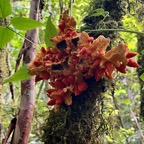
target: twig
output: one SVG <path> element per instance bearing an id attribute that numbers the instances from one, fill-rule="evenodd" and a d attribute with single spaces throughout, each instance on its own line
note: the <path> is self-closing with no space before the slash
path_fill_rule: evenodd
<path id="1" fill-rule="evenodd" d="M 11 123 L 9 125 L 6 137 L 5 138 L 2 142 L 2 144 L 6 144 L 8 140 L 8 139 L 15 128 L 16 123 L 17 119 L 15 118 L 14 117 L 11 121 Z"/>
<path id="2" fill-rule="evenodd" d="M 117 101 L 114 96 L 115 90 L 114 86 L 113 85 L 112 94 L 113 102 L 115 107 L 118 111 L 118 119 L 120 124 L 122 128 L 125 128 L 123 124 L 122 119 L 120 115 L 119 108 L 117 104 Z M 128 138 L 124 133 L 124 135 L 126 139 L 127 144 L 129 144 Z"/>
<path id="3" fill-rule="evenodd" d="M 6 62 L 7 60 L 8 73 L 9 77 L 11 74 L 11 70 L 10 57 L 9 52 L 8 53 L 7 52 Z M 12 100 L 14 100 L 14 85 L 11 81 L 9 84 L 10 92 L 12 96 Z M 8 44 L 7 48 L 8 50 L 9 51 L 9 46 Z"/>
<path id="4" fill-rule="evenodd" d="M 43 80 L 40 86 L 39 91 L 37 95 L 37 98 L 38 100 L 41 93 L 44 83 L 44 82 Z"/>
<path id="5" fill-rule="evenodd" d="M 27 38 L 22 36 L 22 35 L 11 28 L 7 26 L 5 27 L 7 28 L 21 37 L 29 42 L 37 47 L 38 45 L 34 43 L 30 40 Z"/>
<path id="6" fill-rule="evenodd" d="M 139 133 L 142 139 L 142 142 L 144 142 L 144 136 L 142 132 L 141 128 L 137 119 L 133 111 L 131 110 L 130 110 L 132 118 L 133 118 L 136 125 L 139 131 Z"/>
<path id="7" fill-rule="evenodd" d="M 135 31 L 126 29 L 98 29 L 96 30 L 84 30 L 87 32 L 102 32 L 109 31 L 113 31 L 126 32 L 133 33 L 140 34 L 144 35 L 144 32 Z"/>

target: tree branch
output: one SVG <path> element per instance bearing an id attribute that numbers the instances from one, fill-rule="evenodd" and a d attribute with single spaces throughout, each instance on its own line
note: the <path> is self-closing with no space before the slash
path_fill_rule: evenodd
<path id="1" fill-rule="evenodd" d="M 99 29 L 95 30 L 84 30 L 87 32 L 102 32 L 109 31 L 113 31 L 126 32 L 139 34 L 144 35 L 144 32 L 135 31 L 126 29 Z"/>
<path id="2" fill-rule="evenodd" d="M 13 144 L 28 144 L 28 138 L 29 136 L 31 123 L 33 116 L 35 101 L 35 94 L 34 90 L 35 84 L 35 80 L 33 76 L 32 78 L 31 78 L 27 80 L 23 80 L 21 83 L 21 98 L 19 115 L 18 116 L 16 126 L 14 133 L 13 138 L 11 142 Z M 32 29 L 34 30 L 27 31 L 25 40 L 23 46 L 24 51 L 23 52 L 23 65 L 27 65 L 32 60 L 35 58 L 36 50 L 37 47 L 36 46 L 38 42 L 38 29 Z M 43 6 L 41 6 L 43 0 L 37 1 L 39 0 L 31 0 L 30 3 L 31 4 L 30 11 L 30 18 L 37 20 L 39 20 L 41 11 L 41 8 L 43 8 Z M 32 40 L 32 44 L 31 42 Z M 28 41 L 29 40 L 31 41 Z"/>
<path id="3" fill-rule="evenodd" d="M 133 111 L 131 110 L 130 110 L 132 118 L 133 118 L 136 125 L 138 129 L 140 135 L 142 139 L 142 143 L 144 143 L 144 136 L 138 121 Z"/>

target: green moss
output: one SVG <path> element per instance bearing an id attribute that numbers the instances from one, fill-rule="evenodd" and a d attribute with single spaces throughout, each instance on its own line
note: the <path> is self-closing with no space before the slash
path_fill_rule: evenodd
<path id="1" fill-rule="evenodd" d="M 88 80 L 89 88 L 85 91 L 79 96 L 73 96 L 73 102 L 71 106 L 68 106 L 64 104 L 60 106 L 58 111 L 57 112 L 51 111 L 50 112 L 48 119 L 47 119 L 45 124 L 42 129 L 44 133 L 42 139 L 43 140 L 45 144 L 86 144 L 90 142 L 91 143 L 101 143 L 99 137 L 101 135 L 105 133 L 108 133 L 109 129 L 109 128 L 105 119 L 103 116 L 102 110 L 103 100 L 103 92 L 105 92 L 107 88 L 111 87 L 111 82 L 107 80 L 102 80 L 96 83 L 94 79 L 90 79 Z"/>
<path id="2" fill-rule="evenodd" d="M 111 91 L 111 88 L 113 88 L 112 80 L 101 80 L 97 82 L 93 79 L 90 79 L 87 81 L 89 86 L 87 90 L 83 92 L 80 96 L 73 96 L 73 102 L 71 106 L 67 106 L 63 104 L 59 107 L 59 111 L 55 112 L 52 109 L 49 113 L 49 115 L 42 129 L 43 133 L 42 141 L 46 144 L 99 144 L 103 143 L 103 134 L 107 134 L 111 133 L 113 120 L 105 117 L 103 113 L 104 99 L 103 94 L 108 91 Z M 121 5 L 124 0 L 104 0 L 100 1 L 94 0 L 90 4 L 90 9 L 87 16 L 84 20 L 85 26 L 81 28 L 81 31 L 88 30 L 93 30 L 99 28 L 117 28 L 122 25 L 121 21 L 122 17 L 126 10 L 125 4 Z M 106 37 L 110 37 L 113 42 L 118 36 L 118 32 L 101 32 L 97 33 L 91 32 L 88 34 L 96 38 L 101 34 Z M 104 20 L 102 16 L 96 17 L 92 17 L 89 15 L 93 14 L 95 9 L 102 8 L 106 11 L 109 11 L 109 16 Z"/>
<path id="3" fill-rule="evenodd" d="M 138 69 L 137 73 L 138 71 L 138 74 L 140 82 L 140 91 L 141 99 L 140 114 L 141 116 L 144 120 L 144 81 L 141 80 L 140 77 L 144 72 L 144 36 L 140 35 L 137 36 L 138 40 L 138 45 L 137 43 L 138 47 L 138 52 L 139 54 L 138 59 L 138 63 L 140 66 Z"/>
<path id="4" fill-rule="evenodd" d="M 86 29 L 86 30 L 103 29 L 114 29 L 118 28 L 122 26 L 122 21 L 121 23 L 122 16 L 126 13 L 128 6 L 127 2 L 124 0 L 105 0 L 97 1 L 99 0 L 95 0 L 91 2 L 91 8 L 88 13 L 90 13 L 84 19 L 85 26 L 83 28 L 82 26 L 82 31 Z M 96 38 L 100 35 L 104 35 L 106 37 L 110 37 L 111 39 L 115 39 L 119 36 L 117 32 L 91 32 L 90 35 Z M 95 16 L 92 17 L 89 15 L 93 14 L 96 9 L 98 9 L 99 8 L 103 8 L 104 10 L 109 12 L 109 16 L 104 19 L 104 17 L 102 16 Z"/>

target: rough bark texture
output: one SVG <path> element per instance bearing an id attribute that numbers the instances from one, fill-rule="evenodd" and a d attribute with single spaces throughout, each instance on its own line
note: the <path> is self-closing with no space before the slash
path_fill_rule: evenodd
<path id="1" fill-rule="evenodd" d="M 35 95 L 34 91 L 35 83 L 34 77 L 27 80 L 22 81 L 21 84 L 21 96 L 20 109 L 16 125 L 16 128 L 13 136 L 12 143 L 13 144 L 27 144 L 30 130 L 30 125 L 32 120 L 34 109 L 35 99 Z M 35 56 L 36 46 L 29 42 L 30 41 L 25 40 L 23 45 L 23 49 L 25 49 L 23 55 L 23 65 L 25 65 L 29 63 Z M 31 5 L 30 10 L 30 18 L 37 20 L 39 20 L 41 12 L 41 7 L 40 1 L 36 0 L 31 0 L 30 5 Z M 26 38 L 33 42 L 33 43 L 37 44 L 38 40 L 37 41 L 38 35 L 38 30 L 36 29 L 35 29 L 28 31 L 26 34 Z"/>
<path id="2" fill-rule="evenodd" d="M 144 72 L 144 51 L 143 53 L 144 47 L 144 36 L 140 35 L 137 36 L 138 40 L 138 45 L 137 43 L 138 47 L 138 51 L 139 55 L 138 59 L 138 63 L 140 66 L 138 69 L 138 73 L 140 84 L 140 90 L 141 100 L 140 111 L 140 115 L 143 120 L 144 118 L 144 81 L 140 79 L 140 77 Z"/>

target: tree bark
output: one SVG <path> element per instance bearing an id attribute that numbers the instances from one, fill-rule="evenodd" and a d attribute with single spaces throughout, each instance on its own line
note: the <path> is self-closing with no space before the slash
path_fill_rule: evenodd
<path id="1" fill-rule="evenodd" d="M 103 93 L 109 90 L 113 87 L 113 84 L 108 80 L 104 79 L 97 82 L 93 79 L 89 79 L 87 82 L 89 86 L 87 90 L 83 92 L 80 96 L 73 96 L 73 102 L 71 106 L 62 105 L 60 106 L 58 111 L 51 110 L 49 116 L 46 121 L 46 122 L 43 127 L 44 134 L 42 140 L 43 140 L 45 144 L 99 144 L 103 143 L 102 135 L 108 133 L 110 125 L 108 127 L 108 121 L 106 122 L 103 116 Z M 95 9 L 102 7 L 105 10 L 109 11 L 110 14 L 108 18 L 104 21 L 102 21 L 110 27 L 106 27 L 108 28 L 116 28 L 115 23 L 117 27 L 117 21 L 119 21 L 120 23 L 123 14 L 122 9 L 119 4 L 122 2 L 119 0 L 116 4 L 115 0 L 110 1 L 104 0 L 106 1 L 92 1 L 94 2 L 90 5 L 92 9 L 92 10 L 89 15 L 93 14 Z M 95 29 L 97 24 L 103 19 L 100 15 L 100 17 L 95 17 L 87 16 L 84 21 L 87 24 L 81 29 L 83 30 L 88 29 L 86 30 L 91 30 Z M 96 37 L 102 34 L 107 37 L 108 36 L 112 35 L 112 39 L 113 41 L 116 37 L 116 33 L 115 32 L 109 33 L 96 33 L 92 32 L 94 33 L 89 33 L 90 36 Z M 117 13 L 117 15 L 114 14 Z"/>
<path id="2" fill-rule="evenodd" d="M 90 78 L 92 79 L 87 80 L 87 82 L 89 86 L 90 87 L 79 96 L 73 96 L 73 102 L 71 106 L 66 106 L 68 105 L 63 104 L 59 107 L 58 111 L 51 110 L 48 118 L 43 128 L 44 133 L 42 138 L 45 144 L 79 144 L 102 143 L 102 141 L 98 137 L 104 133 L 108 132 L 108 128 L 105 120 L 103 116 L 103 93 L 107 91 L 111 86 L 112 85 L 111 81 L 105 80 L 101 80 L 97 83 L 94 78 Z"/>
<path id="3" fill-rule="evenodd" d="M 140 116 L 144 121 L 144 82 L 140 77 L 144 72 L 144 51 L 143 53 L 144 47 L 144 36 L 142 35 L 137 35 L 137 42 L 138 40 L 137 45 L 137 51 L 139 55 L 138 58 L 138 62 L 139 66 L 138 71 L 137 69 L 140 85 L 140 93 L 141 99 L 140 112 Z M 144 2 L 138 3 L 139 5 L 139 7 L 136 12 L 138 13 L 136 13 L 137 15 L 137 20 L 141 23 L 143 20 L 144 22 L 143 11 L 143 6 Z"/>
<path id="4" fill-rule="evenodd" d="M 138 69 L 138 75 L 140 83 L 140 92 L 141 100 L 140 111 L 140 115 L 143 120 L 144 120 L 144 82 L 140 77 L 144 72 L 144 55 L 143 51 L 144 47 L 144 36 L 143 35 L 139 35 L 137 36 L 138 40 L 138 44 L 137 42 L 138 49 L 137 50 L 139 55 L 138 58 L 138 63 L 140 66 Z"/>
<path id="5" fill-rule="evenodd" d="M 35 94 L 34 90 L 35 84 L 35 80 L 33 76 L 31 79 L 25 80 L 21 82 L 21 98 L 19 115 L 18 116 L 16 126 L 12 140 L 11 144 L 27 144 L 30 131 L 30 127 L 33 116 L 35 101 Z M 25 40 L 23 46 L 24 51 L 23 56 L 23 65 L 27 65 L 29 62 L 35 58 L 36 46 L 36 45 L 38 42 L 38 29 L 34 29 L 26 32 L 26 38 L 30 40 L 32 42 Z M 39 19 L 41 15 L 41 1 L 35 0 L 31 0 L 30 3 L 30 18 L 37 20 L 39 20 Z M 32 44 L 33 43 L 35 44 Z"/>

